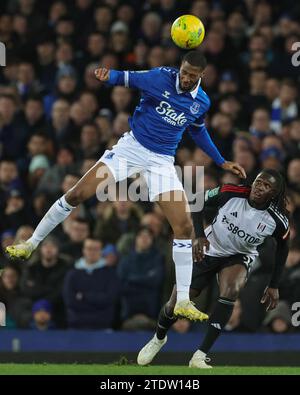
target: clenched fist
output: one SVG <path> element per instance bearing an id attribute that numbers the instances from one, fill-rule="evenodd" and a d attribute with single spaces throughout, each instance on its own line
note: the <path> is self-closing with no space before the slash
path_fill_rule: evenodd
<path id="1" fill-rule="evenodd" d="M 105 82 L 109 80 L 110 71 L 108 69 L 104 68 L 99 68 L 95 70 L 95 75 L 98 80 L 102 82 Z"/>

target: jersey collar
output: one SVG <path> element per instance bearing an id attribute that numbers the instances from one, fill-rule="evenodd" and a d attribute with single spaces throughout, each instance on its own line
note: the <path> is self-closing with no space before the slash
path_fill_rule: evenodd
<path id="1" fill-rule="evenodd" d="M 176 78 L 176 89 L 178 94 L 189 93 L 190 93 L 194 100 L 196 97 L 197 96 L 201 81 L 201 77 L 198 82 L 198 83 L 195 88 L 191 91 L 187 92 L 180 89 L 179 80 L 179 73 L 177 73 Z"/>

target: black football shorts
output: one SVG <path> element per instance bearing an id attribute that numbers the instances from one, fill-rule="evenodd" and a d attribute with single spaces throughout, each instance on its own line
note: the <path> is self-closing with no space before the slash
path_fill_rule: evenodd
<path id="1" fill-rule="evenodd" d="M 247 270 L 247 277 L 253 261 L 253 258 L 242 254 L 238 254 L 227 257 L 214 257 L 206 255 L 202 261 L 193 263 L 193 269 L 191 287 L 192 289 L 201 290 L 205 288 L 210 282 L 216 274 L 226 267 L 232 266 L 236 264 L 240 264 L 244 266 Z"/>

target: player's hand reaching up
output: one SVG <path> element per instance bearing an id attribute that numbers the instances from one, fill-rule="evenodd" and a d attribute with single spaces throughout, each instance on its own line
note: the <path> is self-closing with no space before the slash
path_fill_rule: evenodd
<path id="1" fill-rule="evenodd" d="M 264 292 L 264 294 L 261 300 L 261 303 L 266 305 L 266 311 L 272 310 L 273 309 L 277 306 L 279 299 L 279 292 L 277 288 L 271 288 L 267 287 Z"/>
<path id="2" fill-rule="evenodd" d="M 98 80 L 102 82 L 105 82 L 109 80 L 110 71 L 108 69 L 104 68 L 97 68 L 95 71 L 95 75 Z"/>
<path id="3" fill-rule="evenodd" d="M 241 178 L 246 178 L 246 173 L 243 167 L 238 164 L 239 163 L 229 161 L 225 161 L 221 166 L 223 169 L 231 172 Z"/>
<path id="4" fill-rule="evenodd" d="M 207 252 L 209 248 L 209 242 L 205 237 L 201 237 L 196 239 L 193 241 L 193 261 L 196 262 L 200 262 L 203 260 L 205 253 L 204 248 L 205 248 Z"/>

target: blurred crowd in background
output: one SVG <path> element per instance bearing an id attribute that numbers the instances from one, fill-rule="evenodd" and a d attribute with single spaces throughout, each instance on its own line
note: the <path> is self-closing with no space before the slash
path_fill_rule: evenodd
<path id="1" fill-rule="evenodd" d="M 247 182 L 251 183 L 259 170 L 266 167 L 280 170 L 286 177 L 291 218 L 291 239 L 290 250 L 280 287 L 281 300 L 277 309 L 266 315 L 259 301 L 270 276 L 275 248 L 271 239 L 266 242 L 247 285 L 236 304 L 233 315 L 226 329 L 230 331 L 269 331 L 281 333 L 298 330 L 291 326 L 291 305 L 300 299 L 300 140 L 299 85 L 300 67 L 292 65 L 293 43 L 300 42 L 300 4 L 294 1 L 218 0 L 126 0 L 0 0 L 0 41 L 6 44 L 7 67 L 0 67 L 0 212 L 1 258 L 0 299 L 7 307 L 7 327 L 46 330 L 56 328 L 140 330 L 154 328 L 159 309 L 172 289 L 174 278 L 171 248 L 172 233 L 157 204 L 124 201 L 100 203 L 94 197 L 72 212 L 71 216 L 46 239 L 28 262 L 9 262 L 4 253 L 5 246 L 29 238 L 34 228 L 55 200 L 73 186 L 88 169 L 95 164 L 105 149 L 112 147 L 128 128 L 128 119 L 139 99 L 138 93 L 123 87 L 110 88 L 95 81 L 94 70 L 99 66 L 116 69 L 142 70 L 165 65 L 178 67 L 183 52 L 170 41 L 170 27 L 175 18 L 188 12 L 200 17 L 206 28 L 206 38 L 199 49 L 206 54 L 208 65 L 201 85 L 210 97 L 212 105 L 207 118 L 207 126 L 214 141 L 225 158 L 240 163 L 248 174 Z M 220 171 L 186 134 L 177 150 L 176 163 L 180 166 L 205 166 L 205 190 L 226 182 L 241 183 L 235 176 Z M 201 297 L 198 304 L 209 312 L 217 291 L 217 285 L 213 284 Z M 178 320 L 173 329 L 181 333 L 198 329 L 197 325 Z"/>

